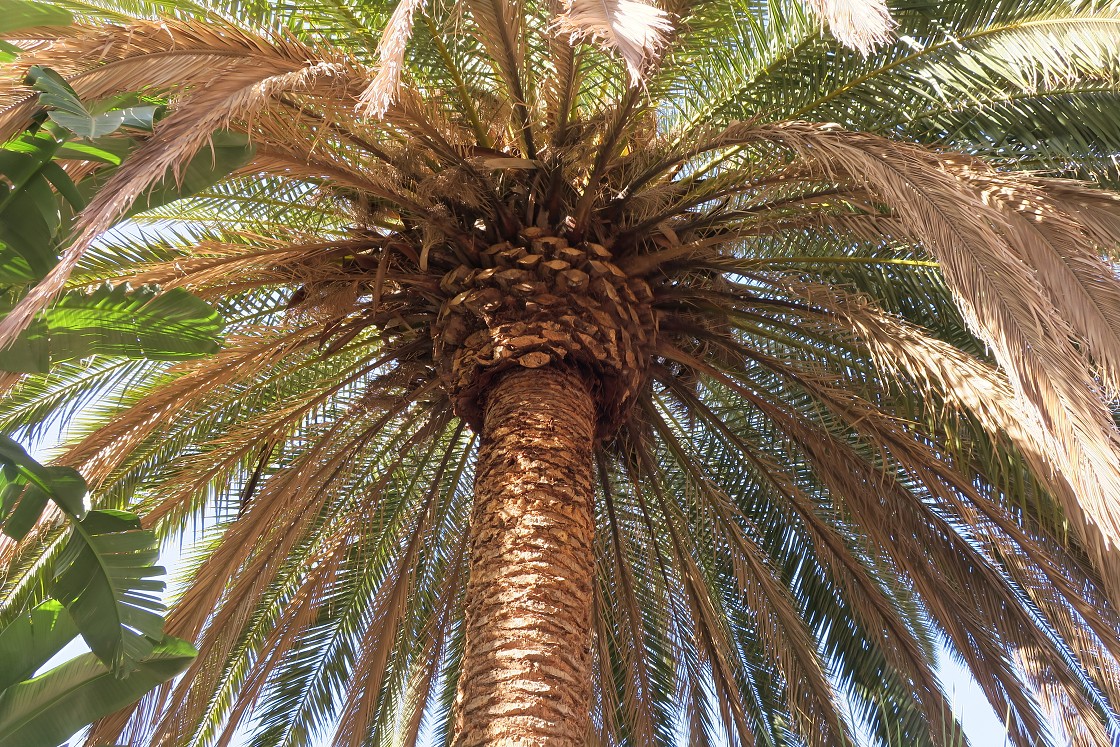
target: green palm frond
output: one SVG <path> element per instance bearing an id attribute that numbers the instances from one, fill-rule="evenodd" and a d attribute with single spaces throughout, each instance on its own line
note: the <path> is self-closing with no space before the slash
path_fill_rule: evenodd
<path id="1" fill-rule="evenodd" d="M 1120 18 L 1115 2 L 908 0 L 892 4 L 896 40 L 861 46 L 842 14 L 877 3 L 728 0 L 629 5 L 493 0 L 453 3 L 56 0 L 77 21 L 69 27 L 0 31 L 19 48 L 0 74 L 0 132 L 39 127 L 42 103 L 22 81 L 28 65 L 52 65 L 84 101 L 143 93 L 169 108 L 156 127 L 120 148 L 103 140 L 62 151 L 67 176 L 95 176 L 100 195 L 74 217 L 77 235 L 61 264 L 20 309 L 33 317 L 54 294 L 101 284 L 159 287 L 166 304 L 190 292 L 225 319 L 221 349 L 201 358 L 129 362 L 76 349 L 50 371 L 0 377 L 0 429 L 33 436 L 78 413 L 60 460 L 94 484 L 100 508 L 137 510 L 161 542 L 192 545 L 168 630 L 199 645 L 187 675 L 96 725 L 88 743 L 281 746 L 451 743 L 473 653 L 467 604 L 475 467 L 492 444 L 482 433 L 488 399 L 510 369 L 574 371 L 595 404 L 589 618 L 590 742 L 610 745 L 691 744 L 790 745 L 966 743 L 936 672 L 941 650 L 970 667 L 1017 747 L 1045 740 L 1047 718 L 1102 744 L 1120 734 L 1120 565 L 1112 488 L 1119 484 L 1120 286 L 1114 272 L 1120 213 L 1113 195 L 1035 172 L 1116 183 Z M 0 543 L 5 603 L 31 599 L 61 538 L 44 523 L 20 543 Z M 0 324 L 9 339 L 22 329 L 18 313 Z"/>

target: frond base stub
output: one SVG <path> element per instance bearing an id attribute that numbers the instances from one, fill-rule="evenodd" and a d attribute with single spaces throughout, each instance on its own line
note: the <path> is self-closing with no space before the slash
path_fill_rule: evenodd
<path id="1" fill-rule="evenodd" d="M 532 368 L 556 366 L 579 372 L 591 387 L 598 409 L 598 438 L 610 436 L 624 419 L 640 390 L 657 336 L 657 318 L 651 306 L 653 295 L 646 281 L 630 277 L 612 262 L 612 254 L 600 245 L 588 243 L 572 246 L 564 239 L 529 228 L 517 243 L 505 242 L 489 247 L 484 254 L 490 268 L 459 267 L 443 276 L 441 287 L 449 296 L 432 328 L 434 359 L 460 417 L 477 429 L 481 427 L 483 407 L 482 396 L 497 375 L 513 367 Z"/>

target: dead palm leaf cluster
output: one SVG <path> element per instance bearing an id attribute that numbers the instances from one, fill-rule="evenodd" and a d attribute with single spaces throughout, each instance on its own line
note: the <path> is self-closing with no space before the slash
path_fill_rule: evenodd
<path id="1" fill-rule="evenodd" d="M 81 4 L 77 25 L 22 32 L 0 87 L 0 132 L 9 136 L 31 125 L 36 96 L 21 81 L 30 64 L 52 67 L 89 101 L 134 91 L 169 101 L 168 114 L 77 220 L 76 238 L 53 272 L 0 323 L 0 342 L 8 341 L 62 288 L 105 280 L 188 289 L 220 307 L 230 324 L 222 353 L 177 365 L 99 359 L 5 382 L 0 425 L 15 432 L 82 408 L 84 433 L 61 458 L 82 471 L 102 504 L 137 509 L 163 538 L 194 535 L 187 580 L 170 614 L 168 632 L 197 642 L 201 655 L 187 676 L 94 728 L 90 744 L 213 745 L 251 733 L 251 745 L 390 744 L 445 740 L 461 658 L 475 436 L 489 384 L 511 368 L 565 367 L 589 381 L 596 404 L 592 742 L 836 745 L 863 732 L 875 743 L 947 744 L 959 736 L 934 665 L 939 646 L 969 667 L 1017 746 L 1047 741 L 1047 722 L 1066 730 L 1076 745 L 1106 745 L 1120 733 L 1120 437 L 1115 418 L 1120 379 L 1120 200 L 1087 179 L 1114 186 L 1120 127 L 1120 11 L 1106 3 L 962 1 L 908 4 L 891 14 L 871 2 L 702 2 L 309 2 L 303 6 L 185 3 L 159 21 L 145 2 Z M 106 233 L 152 183 L 202 151 L 219 128 L 248 133 L 255 158 L 208 193 L 136 217 L 131 230 Z M 27 543 L 2 545 L 4 605 L 30 598 L 57 531 L 44 524 Z"/>

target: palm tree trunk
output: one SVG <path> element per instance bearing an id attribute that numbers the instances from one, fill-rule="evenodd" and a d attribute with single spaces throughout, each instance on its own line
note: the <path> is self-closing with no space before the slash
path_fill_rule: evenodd
<path id="1" fill-rule="evenodd" d="M 581 746 L 587 743 L 591 700 L 590 635 L 594 575 L 592 453 L 596 412 L 585 382 L 571 372 L 550 368 L 516 369 L 505 374 L 488 390 L 475 484 L 475 502 L 471 525 L 471 564 L 465 615 L 466 645 L 456 700 L 454 747 L 514 745 Z"/>

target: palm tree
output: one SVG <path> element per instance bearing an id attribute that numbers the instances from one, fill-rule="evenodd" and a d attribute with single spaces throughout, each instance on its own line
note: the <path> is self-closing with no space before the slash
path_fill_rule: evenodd
<path id="1" fill-rule="evenodd" d="M 624 744 L 839 745 L 864 732 L 877 744 L 944 744 L 960 737 L 933 665 L 940 646 L 971 669 L 1016 745 L 1046 743 L 1046 721 L 1063 726 L 1077 745 L 1106 745 L 1120 733 L 1120 507 L 1120 437 L 1113 411 L 1120 382 L 1120 290 L 1113 265 L 1120 229 L 1115 153 L 1120 152 L 1120 11 L 1112 3 L 980 0 L 899 2 L 890 15 L 875 0 L 530 2 L 526 0 L 259 3 L 219 0 L 50 0 L 80 20 L 7 33 L 18 54 L 4 69 L 0 130 L 6 137 L 33 125 L 39 103 L 22 81 L 30 64 L 54 68 L 88 102 L 137 93 L 171 102 L 163 120 L 105 179 L 61 261 L 0 323 L 3 345 L 64 289 L 107 280 L 187 289 L 220 307 L 228 321 L 225 348 L 209 358 L 177 364 L 97 358 L 8 381 L 0 423 L 16 434 L 82 407 L 89 427 L 60 460 L 81 470 L 103 507 L 130 507 L 165 540 L 195 532 L 190 576 L 168 618 L 167 631 L 196 643 L 200 655 L 186 677 L 95 727 L 89 744 L 213 745 L 248 731 L 253 745 L 303 745 L 326 733 L 338 744 Z M 141 213 L 129 230 L 106 233 L 158 179 L 204 150 L 218 129 L 246 133 L 256 147 L 251 162 L 202 195 Z M 5 610 L 35 596 L 58 532 L 45 523 L 25 543 L 3 545 Z"/>

